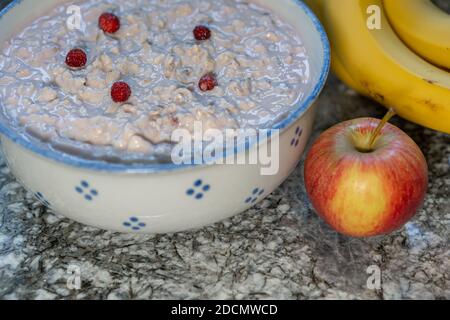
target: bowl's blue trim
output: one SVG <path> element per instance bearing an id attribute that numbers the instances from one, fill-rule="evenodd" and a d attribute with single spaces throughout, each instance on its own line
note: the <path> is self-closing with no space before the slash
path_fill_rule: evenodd
<path id="1" fill-rule="evenodd" d="M 135 172 L 142 172 L 149 173 L 169 171 L 186 168 L 200 166 L 195 164 L 183 164 L 179 165 L 167 163 L 165 164 L 118 164 L 95 160 L 87 160 L 68 155 L 54 150 L 42 148 L 7 126 L 0 122 L 0 133 L 12 141 L 33 152 L 39 155 L 52 160 L 72 166 L 93 170 L 112 172 L 124 172 L 128 173 Z M 330 68 L 330 47 L 327 35 L 319 20 L 307 5 L 302 0 L 293 0 L 306 14 L 310 18 L 321 38 L 323 49 L 323 60 L 319 80 L 308 97 L 298 104 L 296 110 L 291 113 L 288 117 L 276 125 L 273 129 L 282 130 L 291 126 L 312 104 L 316 99 L 324 87 Z M 0 11 L 0 18 L 15 6 L 19 4 L 23 0 L 14 0 Z M 249 150 L 252 146 L 246 144 L 245 150 Z M 244 148 L 238 148 L 235 152 L 243 151 Z"/>
<path id="2" fill-rule="evenodd" d="M 13 7 L 20 3 L 23 0 L 14 0 L 12 1 L 3 8 L 0 12 L 0 18 L 5 14 Z"/>

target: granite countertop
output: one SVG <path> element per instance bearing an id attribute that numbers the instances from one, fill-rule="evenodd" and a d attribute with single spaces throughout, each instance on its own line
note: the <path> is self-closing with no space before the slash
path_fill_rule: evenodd
<path id="1" fill-rule="evenodd" d="M 392 121 L 408 133 L 420 146 L 427 158 L 430 172 L 429 191 L 422 209 L 403 229 L 390 235 L 364 240 L 344 237 L 331 230 L 312 210 L 304 190 L 301 164 L 283 185 L 261 203 L 244 213 L 222 222 L 196 231 L 155 236 L 119 234 L 84 226 L 59 216 L 40 205 L 12 176 L 2 159 L 0 167 L 0 298 L 5 299 L 169 299 L 230 299 L 255 299 L 268 298 L 279 299 L 352 298 L 383 299 L 450 299 L 450 136 L 425 129 L 397 118 Z M 383 117 L 384 109 L 348 89 L 332 76 L 319 101 L 320 109 L 316 123 L 313 139 L 329 126 L 344 120 L 362 116 Z M 381 288 L 369 289 L 367 268 L 373 266 L 381 271 Z M 77 289 L 76 279 L 81 279 L 81 288 Z"/>

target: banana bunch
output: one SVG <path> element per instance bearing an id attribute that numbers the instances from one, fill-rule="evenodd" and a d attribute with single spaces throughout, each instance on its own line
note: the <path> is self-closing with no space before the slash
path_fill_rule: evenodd
<path id="1" fill-rule="evenodd" d="M 360 93 L 372 98 L 389 108 L 393 108 L 397 114 L 411 121 L 435 130 L 450 134 L 450 16 L 433 5 L 430 0 L 306 0 L 307 4 L 313 9 L 326 28 L 332 46 L 332 64 L 333 70 L 343 82 Z"/>

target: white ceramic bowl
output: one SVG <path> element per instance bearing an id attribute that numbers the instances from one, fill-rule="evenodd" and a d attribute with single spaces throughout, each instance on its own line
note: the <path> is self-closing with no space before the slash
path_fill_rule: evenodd
<path id="1" fill-rule="evenodd" d="M 330 53 L 327 37 L 318 20 L 303 2 L 295 0 L 255 0 L 280 15 L 300 32 L 310 59 L 312 80 L 310 87 L 303 100 L 293 111 L 291 115 L 276 127 L 280 132 L 280 169 L 277 175 L 260 175 L 261 165 L 216 165 L 178 166 L 173 164 L 149 165 L 126 165 L 84 160 L 52 150 L 17 133 L 8 126 L 8 121 L 0 116 L 0 129 L 3 151 L 10 169 L 20 182 L 46 205 L 56 212 L 79 222 L 101 228 L 125 232 L 160 233 L 181 231 L 208 225 L 244 211 L 269 194 L 283 182 L 298 164 L 312 129 L 315 112 L 314 102 L 322 89 L 329 71 Z M 15 0 L 0 13 L 0 43 L 4 43 L 14 31 L 19 30 L 28 22 L 43 14 L 56 4 L 65 1 L 49 0 Z M 241 158 L 256 151 L 256 145 L 237 152 L 237 157 Z"/>

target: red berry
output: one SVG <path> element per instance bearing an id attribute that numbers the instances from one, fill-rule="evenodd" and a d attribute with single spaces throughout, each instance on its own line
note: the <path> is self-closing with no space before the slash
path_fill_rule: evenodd
<path id="1" fill-rule="evenodd" d="M 194 27 L 193 33 L 196 40 L 201 41 L 210 39 L 211 35 L 211 31 L 208 27 L 201 25 Z"/>
<path id="2" fill-rule="evenodd" d="M 72 68 L 81 68 L 85 66 L 87 62 L 87 56 L 85 52 L 81 49 L 77 48 L 69 51 L 66 57 L 65 61 L 68 66 Z"/>
<path id="3" fill-rule="evenodd" d="M 103 13 L 99 18 L 99 28 L 103 30 L 104 32 L 112 34 L 116 32 L 120 29 L 120 25 L 121 26 L 119 17 L 111 13 Z"/>
<path id="4" fill-rule="evenodd" d="M 116 82 L 112 85 L 111 92 L 111 96 L 113 101 L 117 103 L 126 102 L 130 97 L 132 92 L 130 87 L 126 82 L 120 81 L 121 82 Z"/>
<path id="5" fill-rule="evenodd" d="M 199 82 L 199 87 L 201 91 L 209 91 L 214 89 L 218 84 L 218 83 L 214 74 L 212 73 L 208 73 L 201 78 Z"/>

